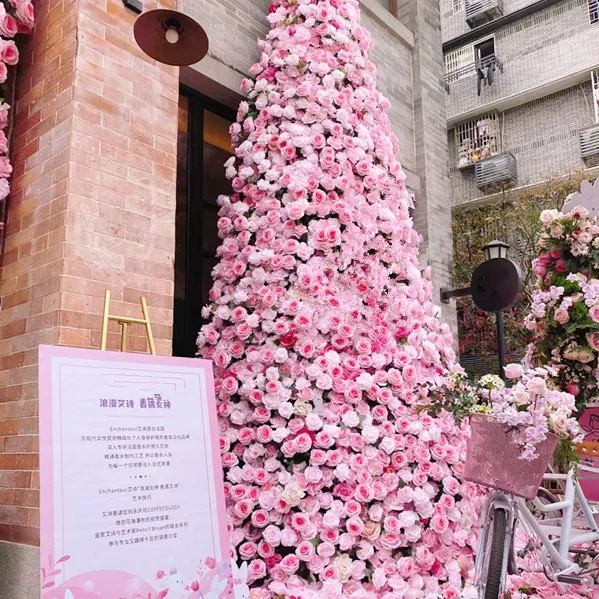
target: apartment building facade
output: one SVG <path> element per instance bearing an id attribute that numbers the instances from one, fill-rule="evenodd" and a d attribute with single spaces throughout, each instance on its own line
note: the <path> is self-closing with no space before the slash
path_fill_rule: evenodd
<path id="1" fill-rule="evenodd" d="M 14 132 L 11 156 L 14 168 L 0 273 L 0 593 L 1 598 L 30 599 L 39 595 L 39 465 L 37 352 L 40 343 L 99 348 L 104 292 L 112 292 L 112 313 L 139 318 L 139 296 L 146 296 L 158 354 L 193 356 L 201 305 L 209 288 L 216 243 L 216 196 L 228 189 L 222 164 L 232 154 L 227 132 L 240 99 L 240 83 L 259 56 L 256 40 L 267 34 L 270 0 L 179 0 L 177 9 L 195 18 L 206 30 L 210 44 L 209 55 L 197 65 L 182 69 L 164 66 L 144 55 L 135 42 L 132 29 L 137 16 L 122 0 L 35 0 L 36 28 L 21 47 L 22 65 L 17 78 Z M 431 0 L 360 0 L 363 24 L 372 32 L 376 45 L 372 58 L 379 68 L 379 88 L 390 98 L 392 127 L 399 138 L 407 182 L 416 199 L 415 222 L 424 239 L 423 262 L 431 261 L 436 288 L 448 285 L 452 266 L 451 208 L 445 200 L 448 183 L 445 126 L 445 100 L 439 5 Z M 128 350 L 147 352 L 144 330 L 130 330 Z M 143 9 L 175 8 L 175 0 L 147 1 Z M 120 347 L 117 324 L 108 334 L 108 349 Z"/>
<path id="2" fill-rule="evenodd" d="M 599 163 L 599 0 L 440 0 L 444 59 L 447 114 L 447 132 L 453 206 L 462 208 L 493 200 L 507 190 L 520 190 L 582 170 L 593 176 Z"/>

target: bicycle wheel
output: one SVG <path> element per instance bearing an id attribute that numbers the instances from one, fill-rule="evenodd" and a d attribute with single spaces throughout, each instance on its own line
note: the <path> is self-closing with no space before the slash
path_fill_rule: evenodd
<path id="1" fill-rule="evenodd" d="M 484 593 L 481 595 L 483 599 L 498 599 L 501 591 L 503 581 L 502 579 L 506 537 L 507 518 L 505 510 L 496 507 L 492 515 L 493 525 L 492 535 L 487 538 L 486 554 L 488 555 L 488 559 L 485 570 L 486 577 L 484 584 Z"/>
<path id="2" fill-rule="evenodd" d="M 519 574 L 523 571 L 530 572 L 541 572 L 549 575 L 553 570 L 550 557 L 535 529 L 523 518 L 518 518 L 513 533 L 510 564 L 509 570 L 511 574 Z M 527 502 L 527 506 L 535 518 L 541 525 L 546 521 L 560 519 L 562 515 L 562 510 L 553 510 L 549 512 L 540 512 L 532 502 Z M 545 489 L 541 488 L 536 496 L 543 505 L 549 505 L 557 502 L 558 498 Z M 555 540 L 550 535 L 549 540 Z"/>

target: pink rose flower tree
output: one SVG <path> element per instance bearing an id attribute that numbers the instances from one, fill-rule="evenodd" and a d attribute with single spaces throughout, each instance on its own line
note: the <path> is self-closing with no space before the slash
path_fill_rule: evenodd
<path id="1" fill-rule="evenodd" d="M 6 82 L 8 78 L 8 68 L 17 64 L 19 59 L 19 52 L 14 39 L 18 34 L 31 32 L 34 22 L 34 10 L 31 0 L 0 0 L 0 246 L 2 238 L 3 219 L 5 214 L 4 203 L 10 191 L 9 180 L 12 170 L 8 155 L 9 104 L 5 102 L 6 90 Z"/>
<path id="2" fill-rule="evenodd" d="M 427 271 L 421 272 L 418 259 L 418 236 L 413 229 L 404 173 L 395 158 L 398 146 L 387 117 L 388 102 L 376 89 L 376 69 L 367 56 L 372 46 L 370 34 L 360 25 L 358 0 L 279 0 L 270 7 L 271 33 L 260 43 L 261 57 L 242 87 L 248 95 L 231 130 L 236 155 L 225 165 L 235 193 L 219 198 L 221 243 L 204 327 L 198 337 L 199 355 L 213 360 L 217 377 L 218 409 L 227 503 L 236 560 L 248 563 L 248 579 L 255 598 L 454 599 L 473 595 L 465 581 L 472 568 L 481 491 L 461 481 L 464 435 L 448 413 L 435 418 L 414 409 L 430 384 L 441 384 L 455 360 L 450 330 L 439 322 Z"/>
<path id="3" fill-rule="evenodd" d="M 579 412 L 598 395 L 599 319 L 599 219 L 590 215 L 584 207 L 578 207 L 568 214 L 559 213 L 555 210 L 542 211 L 541 218 L 544 228 L 538 241 L 539 255 L 533 266 L 537 277 L 537 282 L 533 297 L 531 312 L 526 322 L 527 327 L 534 332 L 535 337 L 528 351 L 527 360 L 529 364 L 546 364 L 556 370 L 556 382 L 558 386 L 574 395 Z"/>

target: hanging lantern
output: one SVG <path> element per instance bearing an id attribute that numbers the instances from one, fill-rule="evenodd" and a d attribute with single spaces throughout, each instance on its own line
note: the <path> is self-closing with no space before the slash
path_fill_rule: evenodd
<path id="1" fill-rule="evenodd" d="M 162 9 L 156 9 L 142 14 L 137 20 L 134 27 L 134 33 L 135 39 L 140 48 L 149 56 L 162 63 L 175 66 L 187 66 L 197 63 L 207 54 L 209 44 L 207 35 L 203 28 L 192 18 L 178 11 Z"/>

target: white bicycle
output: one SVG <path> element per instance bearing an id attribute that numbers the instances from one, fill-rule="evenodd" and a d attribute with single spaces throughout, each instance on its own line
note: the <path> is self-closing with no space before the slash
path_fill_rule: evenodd
<path id="1" fill-rule="evenodd" d="M 599 569 L 596 559 L 599 555 L 598 547 L 594 544 L 599 540 L 599 529 L 593 512 L 574 474 L 571 470 L 568 474 L 547 473 L 542 480 L 558 486 L 559 496 L 541 487 L 535 501 L 527 503 L 525 499 L 500 491 L 495 491 L 485 503 L 481 517 L 478 551 L 476 558 L 475 581 L 478 589 L 479 599 L 497 599 L 505 590 L 507 574 L 519 574 L 522 570 L 543 572 L 550 580 L 571 584 L 584 584 L 594 579 Z M 599 469 L 580 464 L 579 471 L 599 475 Z"/>

